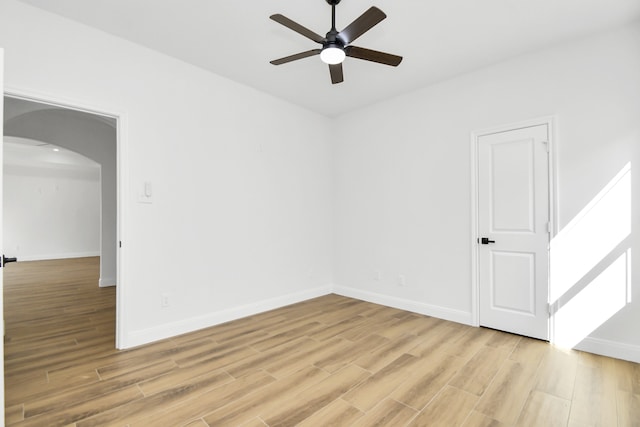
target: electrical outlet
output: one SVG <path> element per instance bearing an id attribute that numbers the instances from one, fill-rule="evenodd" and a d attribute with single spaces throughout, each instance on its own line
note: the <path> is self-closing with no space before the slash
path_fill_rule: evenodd
<path id="1" fill-rule="evenodd" d="M 398 286 L 404 287 L 405 285 L 406 287 L 406 276 L 401 274 L 401 275 L 398 276 Z"/>
<path id="2" fill-rule="evenodd" d="M 382 280 L 382 274 L 380 270 L 375 270 L 374 273 L 374 280 L 379 282 L 380 281 Z"/>
<path id="3" fill-rule="evenodd" d="M 170 298 L 168 293 L 165 293 L 161 294 L 161 308 L 165 308 L 169 307 L 170 303 Z"/>

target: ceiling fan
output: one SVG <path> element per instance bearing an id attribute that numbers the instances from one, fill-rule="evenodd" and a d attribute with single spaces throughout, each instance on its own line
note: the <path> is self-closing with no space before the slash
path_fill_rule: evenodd
<path id="1" fill-rule="evenodd" d="M 279 65 L 316 55 L 320 55 L 322 61 L 329 65 L 332 84 L 342 83 L 344 79 L 342 63 L 346 56 L 354 58 L 392 66 L 398 66 L 403 58 L 399 56 L 351 45 L 352 42 L 386 18 L 386 14 L 376 7 L 371 7 L 339 33 L 336 29 L 335 22 L 335 7 L 342 0 L 325 0 L 332 6 L 332 26 L 330 31 L 323 37 L 286 17 L 280 14 L 274 14 L 269 18 L 321 45 L 323 48 L 318 48 L 270 61 L 274 65 Z"/>

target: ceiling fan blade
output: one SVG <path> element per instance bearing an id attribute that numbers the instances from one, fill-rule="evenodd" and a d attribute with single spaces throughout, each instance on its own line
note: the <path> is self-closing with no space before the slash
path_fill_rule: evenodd
<path id="1" fill-rule="evenodd" d="M 290 19 L 280 14 L 275 14 L 269 17 L 271 19 L 300 34 L 320 44 L 324 43 L 325 38 L 312 31 Z"/>
<path id="2" fill-rule="evenodd" d="M 314 49 L 309 51 L 303 52 L 285 57 L 278 59 L 270 61 L 271 64 L 275 65 L 279 65 L 283 64 L 308 57 L 320 54 L 323 49 Z"/>
<path id="3" fill-rule="evenodd" d="M 370 61 L 392 66 L 398 66 L 403 58 L 399 56 L 382 52 L 359 47 L 355 46 L 348 46 L 344 49 L 347 56 L 352 57 L 358 59 Z"/>
<path id="4" fill-rule="evenodd" d="M 347 45 L 355 40 L 374 26 L 386 18 L 386 14 L 376 7 L 371 7 L 358 18 L 350 24 L 338 34 L 338 37 Z"/>
<path id="5" fill-rule="evenodd" d="M 340 83 L 344 81 L 343 74 L 343 70 L 342 63 L 341 63 L 333 65 L 329 65 L 330 72 L 331 76 L 332 84 L 335 84 Z"/>

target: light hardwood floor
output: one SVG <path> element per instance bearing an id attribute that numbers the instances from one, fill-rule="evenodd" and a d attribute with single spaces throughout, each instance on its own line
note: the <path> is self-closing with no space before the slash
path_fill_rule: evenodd
<path id="1" fill-rule="evenodd" d="M 544 342 L 487 329 L 474 328 L 335 295 L 326 296 L 127 351 L 114 350 L 115 290 L 97 288 L 98 258 L 11 264 L 5 270 L 5 314 L 6 424 L 10 426 L 293 426 L 608 426 L 640 426 L 640 365 L 579 352 L 557 349 Z"/>

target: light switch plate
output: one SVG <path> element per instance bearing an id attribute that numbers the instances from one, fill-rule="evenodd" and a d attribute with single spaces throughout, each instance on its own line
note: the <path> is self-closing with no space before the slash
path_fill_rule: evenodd
<path id="1" fill-rule="evenodd" d="M 138 202 L 141 203 L 149 204 L 153 203 L 153 187 L 151 181 L 142 181 L 138 187 Z"/>

